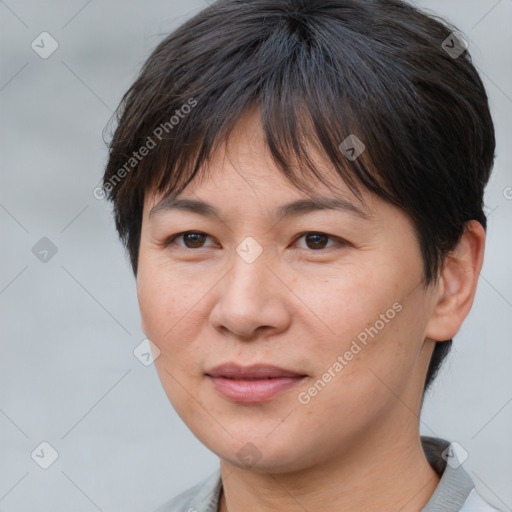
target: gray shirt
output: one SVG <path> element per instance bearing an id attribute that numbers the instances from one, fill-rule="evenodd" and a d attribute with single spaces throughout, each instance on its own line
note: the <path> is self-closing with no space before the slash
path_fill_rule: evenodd
<path id="1" fill-rule="evenodd" d="M 421 442 L 428 461 L 441 478 L 437 487 L 427 503 L 420 512 L 500 512 L 488 503 L 477 493 L 472 480 L 459 461 L 456 454 L 449 450 L 450 442 L 439 438 L 421 436 Z M 214 473 L 194 486 L 188 489 L 158 508 L 155 512 L 218 512 L 219 502 L 222 490 L 222 484 L 220 467 Z"/>

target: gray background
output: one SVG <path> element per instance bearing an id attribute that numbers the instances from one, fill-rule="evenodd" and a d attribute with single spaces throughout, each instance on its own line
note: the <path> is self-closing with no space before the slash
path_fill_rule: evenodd
<path id="1" fill-rule="evenodd" d="M 0 511 L 149 511 L 213 472 L 219 460 L 190 433 L 169 404 L 153 366 L 146 367 L 135 358 L 132 350 L 143 340 L 134 279 L 113 226 L 109 204 L 91 195 L 101 178 L 107 155 L 101 133 L 117 104 L 154 46 L 171 30 L 205 6 L 205 0 L 87 2 L 82 0 L 45 2 L 0 0 L 0 138 L 2 142 L 0 204 L 1 243 L 0 262 Z M 423 408 L 421 433 L 459 442 L 470 455 L 464 464 L 484 496 L 503 510 L 512 510 L 512 385 L 511 358 L 512 300 L 511 248 L 512 192 L 512 124 L 511 30 L 512 0 L 431 0 L 417 3 L 447 17 L 467 34 L 472 54 L 488 90 L 497 133 L 496 165 L 486 196 L 489 221 L 486 255 L 473 309 L 457 337 L 453 351 Z M 45 440 L 60 454 L 54 464 L 44 471 L 31 459 L 31 452 Z M 48 31 L 60 46 L 48 59 L 41 59 L 30 44 L 42 31 Z M 31 249 L 43 236 L 49 238 L 59 251 L 45 263 L 36 258 Z"/>

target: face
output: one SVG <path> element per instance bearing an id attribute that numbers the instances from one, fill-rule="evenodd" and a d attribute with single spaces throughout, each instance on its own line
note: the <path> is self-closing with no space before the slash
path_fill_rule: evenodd
<path id="1" fill-rule="evenodd" d="M 373 436 L 392 432 L 396 426 L 418 422 L 411 410 L 418 410 L 433 342 L 424 338 L 434 306 L 433 293 L 422 286 L 422 261 L 418 242 L 409 218 L 400 210 L 365 192 L 362 205 L 332 169 L 318 165 L 336 187 L 315 183 L 309 196 L 289 183 L 279 172 L 266 149 L 257 112 L 243 116 L 228 143 L 212 158 L 207 179 L 191 183 L 178 198 L 206 202 L 217 211 L 215 215 L 164 205 L 162 195 L 148 193 L 145 199 L 138 268 L 137 287 L 143 330 L 160 352 L 154 363 L 172 406 L 196 437 L 220 458 L 242 468 L 255 463 L 258 470 L 281 472 L 301 469 L 332 460 Z M 244 367 L 257 364 L 281 367 L 272 379 L 254 380 L 213 376 L 215 367 L 228 362 Z M 337 208 L 284 208 L 285 204 L 306 200 L 310 203 L 320 198 L 340 200 Z"/>

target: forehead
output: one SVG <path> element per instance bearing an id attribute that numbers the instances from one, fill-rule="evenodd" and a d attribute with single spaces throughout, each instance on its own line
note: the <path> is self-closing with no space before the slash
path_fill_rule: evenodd
<path id="1" fill-rule="evenodd" d="M 296 218 L 317 211 L 335 211 L 350 215 L 361 220 L 370 220 L 374 215 L 371 206 L 371 198 L 360 200 L 345 186 L 329 187 L 319 181 L 310 185 L 310 190 L 302 191 L 289 182 L 278 170 L 270 171 L 266 168 L 264 173 L 258 174 L 253 168 L 246 172 L 244 168 L 237 168 L 227 164 L 214 170 L 207 178 L 199 181 L 192 181 L 180 194 L 173 192 L 169 193 L 161 192 L 147 197 L 145 208 L 147 217 L 149 221 L 174 213 L 193 214 L 225 220 L 229 217 L 234 219 L 239 215 L 261 213 L 272 221 L 285 218 Z M 252 164 L 258 163 L 253 160 Z"/>
<path id="2" fill-rule="evenodd" d="M 363 217 L 371 213 L 370 205 L 373 199 L 368 191 L 358 186 L 360 197 L 356 196 L 325 157 L 318 151 L 312 143 L 305 144 L 308 156 L 321 176 L 324 183 L 308 169 L 298 163 L 289 162 L 290 168 L 301 184 L 296 186 L 283 172 L 273 159 L 265 139 L 258 109 L 254 108 L 245 112 L 229 135 L 211 156 L 209 160 L 200 170 L 179 196 L 191 205 L 194 200 L 199 212 L 207 213 L 208 207 L 203 207 L 198 201 L 202 200 L 217 204 L 222 208 L 254 201 L 266 205 L 280 203 L 282 207 L 274 212 L 278 214 L 305 212 L 313 210 L 316 205 L 325 208 L 340 208 Z M 174 207 L 186 205 L 183 201 L 179 201 L 175 193 L 166 191 L 149 191 L 146 195 L 145 208 L 150 212 L 170 210 Z M 294 207 L 284 208 L 285 199 L 289 202 L 296 200 Z M 209 214 L 215 213 L 210 207 Z"/>

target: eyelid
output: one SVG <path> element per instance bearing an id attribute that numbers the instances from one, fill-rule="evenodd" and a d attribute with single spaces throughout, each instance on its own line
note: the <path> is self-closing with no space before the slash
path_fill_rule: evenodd
<path id="1" fill-rule="evenodd" d="M 313 253 L 321 253 L 333 248 L 351 245 L 349 241 L 340 237 L 319 231 L 312 231 L 310 230 L 299 233 L 294 239 L 294 243 L 305 236 L 313 234 L 323 235 L 336 242 L 335 246 L 315 250 L 306 248 L 304 250 Z M 192 233 L 197 234 L 204 235 L 208 238 L 213 238 L 203 231 L 188 230 L 172 235 L 163 242 L 163 247 L 166 248 L 173 244 L 182 249 L 192 251 L 196 251 L 200 249 L 204 249 L 209 247 L 189 248 L 181 245 L 175 244 L 175 240 L 186 234 Z"/>

